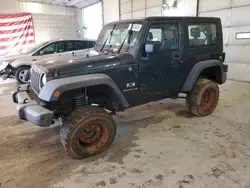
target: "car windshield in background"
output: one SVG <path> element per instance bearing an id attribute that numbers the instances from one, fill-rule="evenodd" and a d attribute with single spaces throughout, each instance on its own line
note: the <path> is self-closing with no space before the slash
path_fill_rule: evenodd
<path id="1" fill-rule="evenodd" d="M 34 52 L 39 49 L 43 46 L 49 43 L 49 41 L 45 41 L 47 42 L 44 42 L 36 46 L 29 49 L 28 48 L 26 52 L 25 50 L 22 54 L 28 54 Z"/>
<path id="2" fill-rule="evenodd" d="M 119 49 L 123 42 L 124 42 L 123 46 L 128 46 L 132 47 L 135 46 L 138 40 L 138 33 L 140 32 L 142 25 L 142 23 L 120 23 L 122 24 L 111 25 L 105 26 L 102 30 L 100 34 L 96 43 L 96 45 L 101 46 L 105 44 L 104 49 L 108 49 L 107 48 L 114 51 Z M 128 37 L 129 31 L 131 28 L 132 26 L 132 33 L 130 37 L 130 44 L 128 44 Z M 112 31 L 113 29 L 113 33 Z"/>

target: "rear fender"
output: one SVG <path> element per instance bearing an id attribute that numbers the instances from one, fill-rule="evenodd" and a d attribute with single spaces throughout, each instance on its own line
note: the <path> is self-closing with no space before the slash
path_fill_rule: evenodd
<path id="1" fill-rule="evenodd" d="M 191 91 L 195 83 L 200 76 L 203 70 L 210 68 L 217 68 L 215 69 L 219 71 L 216 74 L 216 79 L 215 81 L 220 84 L 224 83 L 225 82 L 226 74 L 223 70 L 223 66 L 224 66 L 222 62 L 218 60 L 205 60 L 207 61 L 202 61 L 196 64 L 195 65 L 192 69 L 187 78 L 183 86 L 181 91 L 183 92 L 187 92 Z"/>

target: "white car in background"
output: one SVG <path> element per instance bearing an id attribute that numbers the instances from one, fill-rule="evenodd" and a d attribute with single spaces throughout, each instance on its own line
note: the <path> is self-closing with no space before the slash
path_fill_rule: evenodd
<path id="1" fill-rule="evenodd" d="M 19 83 L 24 84 L 29 82 L 29 70 L 32 64 L 38 61 L 46 59 L 66 58 L 80 57 L 85 58 L 90 50 L 95 44 L 95 40 L 50 40 L 52 41 L 47 41 L 40 44 L 19 55 L 11 56 L 6 56 L 0 59 L 0 75 L 4 80 L 11 77 L 15 77 Z"/>

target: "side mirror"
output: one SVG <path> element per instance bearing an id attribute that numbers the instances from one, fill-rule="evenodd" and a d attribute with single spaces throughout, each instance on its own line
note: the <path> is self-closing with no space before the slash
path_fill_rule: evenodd
<path id="1" fill-rule="evenodd" d="M 145 44 L 145 49 L 143 50 L 147 53 L 156 53 L 161 51 L 161 43 L 156 43 L 158 44 Z"/>
<path id="2" fill-rule="evenodd" d="M 44 51 L 40 51 L 39 54 L 40 55 L 44 55 Z"/>

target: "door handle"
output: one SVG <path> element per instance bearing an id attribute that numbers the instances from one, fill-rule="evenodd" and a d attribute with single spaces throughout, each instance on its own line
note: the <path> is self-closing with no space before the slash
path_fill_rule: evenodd
<path id="1" fill-rule="evenodd" d="M 149 55 L 148 52 L 146 56 L 143 56 L 139 59 L 143 62 L 145 62 L 149 60 Z"/>
<path id="2" fill-rule="evenodd" d="M 147 57 L 143 57 L 140 59 L 143 63 L 144 62 L 148 61 L 148 58 Z"/>
<path id="3" fill-rule="evenodd" d="M 179 55 L 174 55 L 173 58 L 173 60 L 181 60 L 181 56 Z"/>

